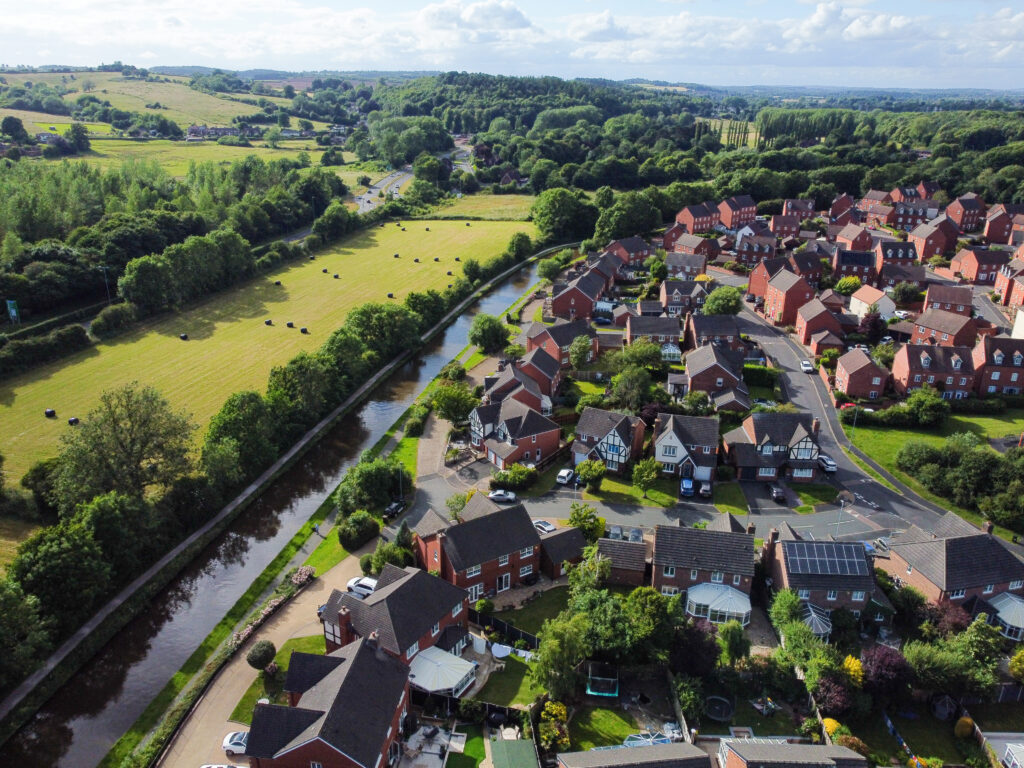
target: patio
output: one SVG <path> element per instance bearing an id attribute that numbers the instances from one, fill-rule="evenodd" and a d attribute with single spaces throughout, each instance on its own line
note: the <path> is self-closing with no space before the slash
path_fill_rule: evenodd
<path id="1" fill-rule="evenodd" d="M 407 739 L 398 764 L 400 768 L 443 768 L 447 751 L 461 752 L 464 746 L 465 734 L 453 734 L 435 725 L 422 725 L 412 736 Z"/>

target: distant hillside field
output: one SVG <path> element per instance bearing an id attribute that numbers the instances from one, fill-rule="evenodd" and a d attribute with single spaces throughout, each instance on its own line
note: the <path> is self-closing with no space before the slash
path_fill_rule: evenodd
<path id="1" fill-rule="evenodd" d="M 71 117 L 64 115 L 52 115 L 40 112 L 0 108 L 0 120 L 7 116 L 12 116 L 21 120 L 27 132 L 32 135 L 42 132 L 50 132 L 51 127 L 56 129 L 56 133 L 63 134 L 72 124 Z M 90 134 L 96 135 L 111 134 L 112 126 L 108 123 L 83 122 Z"/>

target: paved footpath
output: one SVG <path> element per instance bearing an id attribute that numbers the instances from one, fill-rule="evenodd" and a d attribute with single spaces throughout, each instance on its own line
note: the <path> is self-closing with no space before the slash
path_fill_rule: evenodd
<path id="1" fill-rule="evenodd" d="M 308 586 L 294 599 L 267 621 L 221 670 L 176 735 L 171 746 L 159 764 L 163 768 L 193 768 L 206 764 L 225 764 L 226 758 L 220 744 L 227 733 L 236 730 L 248 730 L 248 726 L 229 721 L 229 716 L 258 673 L 247 664 L 245 657 L 250 646 L 257 640 L 268 639 L 279 649 L 288 639 L 322 634 L 322 627 L 317 618 L 317 608 L 325 602 L 333 588 L 344 589 L 348 580 L 361 574 L 358 557 L 375 546 L 375 541 L 347 557 Z M 246 765 L 248 759 L 242 755 L 229 759 L 231 764 Z M 334 535 L 333 528 L 325 535 Z M 320 543 L 314 537 L 310 543 Z"/>

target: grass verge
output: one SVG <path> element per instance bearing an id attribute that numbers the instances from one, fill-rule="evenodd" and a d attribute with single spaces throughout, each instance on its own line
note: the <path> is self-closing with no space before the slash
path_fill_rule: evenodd
<path id="1" fill-rule="evenodd" d="M 674 506 L 677 501 L 677 494 L 678 484 L 674 479 L 662 477 L 657 480 L 654 487 L 650 488 L 645 499 L 640 490 L 631 485 L 625 478 L 610 475 L 605 477 L 600 490 L 596 492 L 584 491 L 584 499 L 611 504 L 637 505 L 666 508 Z"/>
<path id="2" fill-rule="evenodd" d="M 800 498 L 802 503 L 794 509 L 799 514 L 812 514 L 817 506 L 834 502 L 839 492 L 835 486 L 819 483 L 809 483 L 792 486 Z"/>
<path id="3" fill-rule="evenodd" d="M 337 527 L 327 533 L 315 549 L 310 554 L 302 564 L 315 568 L 316 575 L 322 575 L 339 563 L 350 554 L 341 546 L 337 534 Z"/>
<path id="4" fill-rule="evenodd" d="M 870 476 L 876 481 L 883 485 L 890 490 L 897 493 L 902 493 L 894 485 L 859 457 L 848 450 L 844 449 L 844 452 L 850 460 L 864 472 Z"/>
<path id="5" fill-rule="evenodd" d="M 239 701 L 228 719 L 247 725 L 251 725 L 255 704 L 262 698 L 268 698 L 272 704 L 287 705 L 287 697 L 283 689 L 292 652 L 299 652 L 323 655 L 325 651 L 325 639 L 323 634 L 291 639 L 284 643 L 278 651 L 274 660 L 280 670 L 273 679 L 267 679 L 264 674 L 258 672 L 256 678 Z"/>
<path id="6" fill-rule="evenodd" d="M 718 482 L 713 487 L 713 504 L 721 512 L 736 515 L 748 515 L 749 508 L 741 486 L 736 482 Z"/>

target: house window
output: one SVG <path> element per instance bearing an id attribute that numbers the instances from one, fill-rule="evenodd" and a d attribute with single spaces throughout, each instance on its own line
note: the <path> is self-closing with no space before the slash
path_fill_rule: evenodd
<path id="1" fill-rule="evenodd" d="M 920 383 L 921 381 L 921 375 L 919 374 L 914 376 L 914 382 L 916 383 Z"/>
<path id="2" fill-rule="evenodd" d="M 994 590 L 994 584 L 986 584 L 983 590 L 983 594 L 991 594 Z"/>
<path id="3" fill-rule="evenodd" d="M 852 595 L 852 600 L 855 602 L 860 602 L 864 601 L 865 597 L 865 591 L 854 591 Z"/>
<path id="4" fill-rule="evenodd" d="M 530 575 L 533 571 L 533 565 L 525 565 L 520 568 L 519 573 L 519 577 L 524 577 Z"/>
<path id="5" fill-rule="evenodd" d="M 697 580 L 698 576 L 698 570 L 696 569 L 691 569 L 690 574 L 690 580 L 693 581 Z"/>
<path id="6" fill-rule="evenodd" d="M 677 587 L 669 586 L 663 586 L 661 592 L 662 596 L 673 596 L 679 593 L 679 589 Z"/>
<path id="7" fill-rule="evenodd" d="M 534 546 L 530 546 L 520 550 L 520 557 L 524 558 L 532 556 L 534 551 Z"/>
<path id="8" fill-rule="evenodd" d="M 417 640 L 407 649 L 406 654 L 406 659 L 411 659 L 415 656 L 419 649 L 418 642 Z"/>
<path id="9" fill-rule="evenodd" d="M 798 589 L 798 597 L 801 599 L 810 599 L 810 589 Z"/>
<path id="10" fill-rule="evenodd" d="M 703 450 L 704 454 L 710 454 L 711 452 L 711 447 L 709 446 L 704 446 Z"/>
<path id="11" fill-rule="evenodd" d="M 838 593 L 836 589 L 831 589 L 827 591 L 826 599 L 830 601 L 833 601 L 837 599 Z"/>
<path id="12" fill-rule="evenodd" d="M 452 608 L 451 614 L 453 618 L 458 616 L 461 613 L 463 606 L 461 602 L 457 604 Z"/>
<path id="13" fill-rule="evenodd" d="M 509 559 L 509 554 L 499 556 L 498 561 L 498 566 L 504 566 L 508 565 Z"/>
<path id="14" fill-rule="evenodd" d="M 670 578 L 675 578 L 675 567 L 666 565 L 663 569 L 663 576 Z"/>
<path id="15" fill-rule="evenodd" d="M 814 468 L 798 468 L 793 470 L 793 478 L 812 478 L 814 475 Z"/>
<path id="16" fill-rule="evenodd" d="M 881 384 L 881 380 L 880 377 L 873 377 L 872 380 L 872 385 L 876 385 L 876 386 Z"/>
<path id="17" fill-rule="evenodd" d="M 724 572 L 714 571 L 711 575 L 711 582 L 721 584 L 724 580 Z"/>
<path id="18" fill-rule="evenodd" d="M 991 373 L 991 379 L 992 381 L 996 381 L 1000 379 L 1000 372 L 996 371 Z"/>
<path id="19" fill-rule="evenodd" d="M 674 457 L 676 454 L 676 446 L 672 445 L 663 446 L 663 456 Z"/>
<path id="20" fill-rule="evenodd" d="M 771 467 L 759 467 L 758 470 L 758 477 L 775 477 L 775 469 Z"/>
<path id="21" fill-rule="evenodd" d="M 480 575 L 481 571 L 481 565 L 477 565 L 466 569 L 465 575 L 468 578 L 474 577 Z"/>
<path id="22" fill-rule="evenodd" d="M 770 456 L 772 452 L 772 446 L 769 444 L 767 444 L 762 447 L 762 454 L 766 456 Z"/>
<path id="23" fill-rule="evenodd" d="M 1024 585 L 1024 580 L 1014 580 L 1009 583 L 1008 590 L 1014 590 L 1021 589 Z"/>
<path id="24" fill-rule="evenodd" d="M 435 623 L 432 627 L 431 632 L 432 636 L 436 636 L 440 631 L 440 625 L 439 623 Z"/>
<path id="25" fill-rule="evenodd" d="M 477 584 L 471 585 L 468 589 L 469 600 L 473 602 L 477 601 L 483 594 L 483 586 L 482 582 Z"/>
<path id="26" fill-rule="evenodd" d="M 913 566 L 909 564 L 908 564 L 906 568 L 906 573 L 910 575 L 913 571 Z"/>
<path id="27" fill-rule="evenodd" d="M 741 583 L 741 575 L 737 574 L 733 576 L 732 583 L 735 586 L 739 586 Z"/>
<path id="28" fill-rule="evenodd" d="M 312 761 L 310 763 L 310 768 L 323 768 L 322 762 Z M 389 737 L 390 735 L 390 727 L 389 729 Z"/>
<path id="29" fill-rule="evenodd" d="M 950 592 L 949 599 L 961 599 L 965 597 L 965 589 L 958 589 Z"/>

